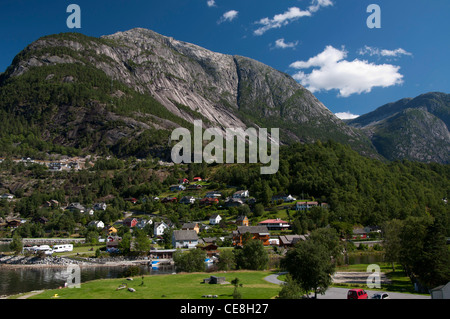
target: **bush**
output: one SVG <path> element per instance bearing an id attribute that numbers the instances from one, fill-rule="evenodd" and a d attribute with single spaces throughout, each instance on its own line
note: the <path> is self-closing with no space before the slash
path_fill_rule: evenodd
<path id="1" fill-rule="evenodd" d="M 361 243 L 357 249 L 362 251 L 366 251 L 368 250 L 368 246 L 367 244 L 363 244 Z"/>
<path id="2" fill-rule="evenodd" d="M 141 274 L 141 268 L 138 266 L 130 266 L 122 273 L 122 277 L 133 277 L 137 276 Z"/>

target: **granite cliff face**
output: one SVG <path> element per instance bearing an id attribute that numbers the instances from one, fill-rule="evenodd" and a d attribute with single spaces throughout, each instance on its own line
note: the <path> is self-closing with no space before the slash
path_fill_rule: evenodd
<path id="1" fill-rule="evenodd" d="M 351 126 L 362 129 L 372 141 L 380 154 L 390 160 L 398 160 L 405 159 L 424 162 L 450 163 L 450 94 L 432 92 L 413 98 L 409 98 L 385 105 L 374 111 L 349 122 Z"/>
<path id="2" fill-rule="evenodd" d="M 332 139 L 351 146 L 362 154 L 375 156 L 376 152 L 368 139 L 360 130 L 350 127 L 336 117 L 307 90 L 289 76 L 252 59 L 213 52 L 195 45 L 170 38 L 145 29 L 134 29 L 98 38 L 89 37 L 79 34 L 62 34 L 43 37 L 30 45 L 18 55 L 0 80 L 0 87 L 4 90 L 11 90 L 21 77 L 31 77 L 33 81 L 50 85 L 50 98 L 45 97 L 39 103 L 53 106 L 50 111 L 46 108 L 47 121 L 41 124 L 45 139 L 72 146 L 102 145 L 115 152 L 125 144 L 127 139 L 135 140 L 143 135 L 155 136 L 155 131 L 170 130 L 179 126 L 188 126 L 196 119 L 200 119 L 206 127 L 253 127 L 280 128 L 282 143 L 309 142 Z M 15 114 L 26 114 L 28 118 L 41 118 L 43 110 L 36 108 L 29 97 L 5 108 Z M 63 100 L 54 97 L 59 90 L 73 92 Z M 79 143 L 87 133 L 89 137 L 83 145 Z M 145 106 L 133 108 L 140 100 Z"/>

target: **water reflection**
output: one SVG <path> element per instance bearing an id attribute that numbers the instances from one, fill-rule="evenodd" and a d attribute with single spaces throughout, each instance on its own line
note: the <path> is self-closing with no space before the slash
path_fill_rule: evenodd
<path id="1" fill-rule="evenodd" d="M 35 290 L 48 289 L 55 289 L 64 285 L 68 277 L 68 274 L 65 268 L 0 268 L 0 295 L 11 295 Z M 107 279 L 120 278 L 127 267 L 89 267 L 81 268 L 81 283 L 98 279 Z M 152 268 L 145 266 L 140 266 L 142 275 L 172 274 L 176 269 L 172 266 L 161 266 L 157 268 Z"/>

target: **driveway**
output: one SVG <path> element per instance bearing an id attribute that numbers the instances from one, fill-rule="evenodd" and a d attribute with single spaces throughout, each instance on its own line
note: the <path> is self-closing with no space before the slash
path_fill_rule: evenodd
<path id="1" fill-rule="evenodd" d="M 346 299 L 348 290 L 347 288 L 337 288 L 331 287 L 333 288 L 329 288 L 326 292 L 325 295 L 319 295 L 318 294 L 317 299 Z M 431 296 L 427 296 L 414 294 L 399 293 L 391 292 L 387 292 L 389 295 L 390 299 L 431 299 Z M 365 290 L 370 298 L 372 295 L 381 291 L 377 291 Z"/>

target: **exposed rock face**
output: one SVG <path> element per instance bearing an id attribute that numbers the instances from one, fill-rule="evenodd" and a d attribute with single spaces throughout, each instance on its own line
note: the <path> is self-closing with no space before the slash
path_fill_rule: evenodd
<path id="1" fill-rule="evenodd" d="M 191 123 L 196 119 L 202 119 L 205 126 L 227 128 L 252 127 L 280 128 L 282 142 L 309 142 L 332 139 L 351 146 L 365 155 L 372 155 L 376 153 L 370 142 L 362 132 L 347 125 L 336 117 L 307 90 L 289 76 L 252 59 L 213 52 L 198 46 L 160 35 L 152 31 L 140 28 L 105 36 L 99 39 L 76 34 L 47 36 L 33 43 L 17 56 L 12 65 L 6 72 L 6 77 L 17 77 L 42 66 L 51 65 L 78 64 L 102 70 L 112 80 L 119 81 L 140 93 L 155 99 L 175 116 Z M 124 127 L 134 127 L 125 131 L 107 132 L 100 141 L 113 145 L 123 136 L 140 135 L 148 126 L 158 129 L 169 129 L 176 126 L 171 119 L 152 114 L 140 115 L 132 124 L 129 119 Z M 110 119 L 116 115 L 104 109 L 104 115 L 96 117 L 91 114 L 97 124 L 104 119 Z M 78 83 L 78 77 L 71 74 L 66 76 L 62 82 L 67 83 Z M 119 90 L 110 94 L 115 97 L 125 94 Z M 102 103 L 96 108 L 101 109 Z M 134 128 L 139 128 L 136 134 Z M 120 120 L 125 121 L 123 115 Z"/>
<path id="2" fill-rule="evenodd" d="M 370 138 L 380 154 L 391 160 L 406 159 L 424 162 L 450 163 L 450 134 L 449 130 L 450 120 L 450 95 L 443 93 L 426 93 L 414 99 L 404 99 L 381 107 L 374 111 L 349 122 L 352 126 L 363 129 Z"/>

